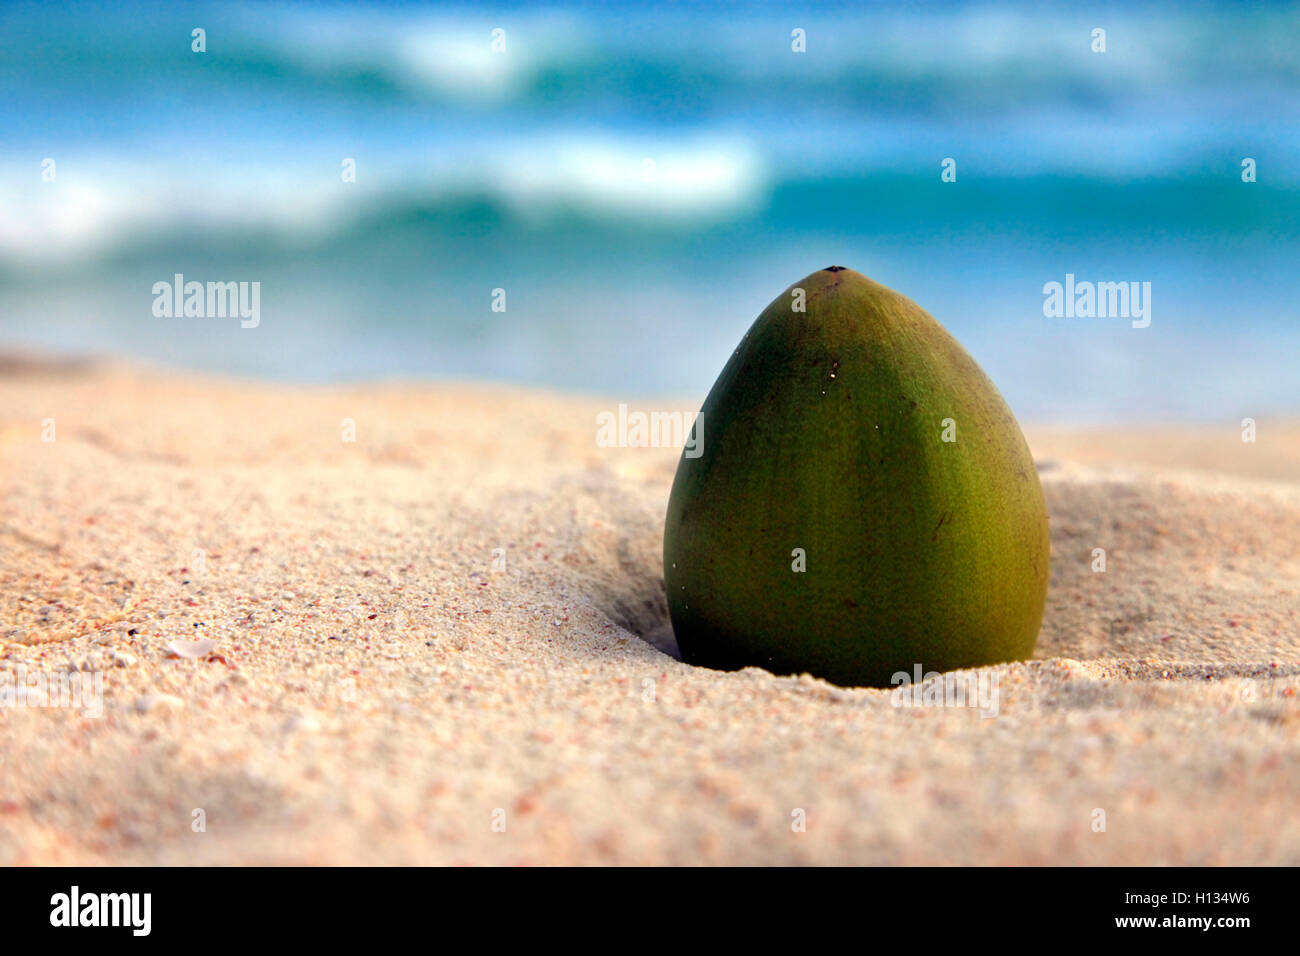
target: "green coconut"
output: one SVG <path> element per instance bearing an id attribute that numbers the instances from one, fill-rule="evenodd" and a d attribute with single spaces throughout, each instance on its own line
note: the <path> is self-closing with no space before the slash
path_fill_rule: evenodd
<path id="1" fill-rule="evenodd" d="M 911 300 L 851 270 L 833 265 L 800 281 L 776 298 L 755 321 L 709 393 L 679 464 L 668 507 L 664 543 L 665 582 L 673 629 L 685 662 L 722 669 L 758 666 L 779 674 L 807 673 L 843 685 L 888 686 L 896 673 L 943 671 L 1025 659 L 1032 655 L 1043 614 L 1049 577 L 1049 531 L 1044 497 L 1027 443 L 1004 399 L 973 359 L 938 322 Z"/>

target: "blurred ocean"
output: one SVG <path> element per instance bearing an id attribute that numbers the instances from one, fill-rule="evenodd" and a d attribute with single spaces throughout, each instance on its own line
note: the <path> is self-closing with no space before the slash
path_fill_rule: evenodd
<path id="1" fill-rule="evenodd" d="M 445 377 L 504 381 L 634 398 L 702 396 L 756 314 L 791 282 L 830 263 L 852 267 L 918 300 L 972 352 L 1023 419 L 1073 421 L 1230 419 L 1300 411 L 1300 8 L 1268 5 L 1130 4 L 1078 8 L 1037 4 L 720 6 L 572 4 L 560 8 L 160 4 L 0 5 L 0 346 L 128 355 L 181 367 L 299 381 Z M 188 279 L 261 282 L 261 325 L 243 330 L 236 319 L 156 319 L 151 288 L 178 272 Z M 1043 285 L 1071 273 L 1080 280 L 1151 282 L 1151 327 L 1135 330 L 1126 319 L 1044 318 Z M 1242 158 L 1256 160 L 1258 182 L 1242 183 Z M 1091 52 L 1092 28 L 1106 29 L 1106 53 Z M 941 161 L 956 159 L 957 182 L 941 182 Z M 191 52 L 193 28 L 206 30 L 206 53 Z M 793 28 L 805 30 L 807 53 L 791 52 Z M 505 53 L 492 52 L 493 29 L 504 29 Z M 343 160 L 355 160 L 356 182 L 342 181 Z M 505 312 L 491 310 L 496 288 L 505 289 Z"/>

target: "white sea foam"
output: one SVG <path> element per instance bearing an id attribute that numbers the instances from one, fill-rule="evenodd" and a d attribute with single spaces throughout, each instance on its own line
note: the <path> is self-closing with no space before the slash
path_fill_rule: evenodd
<path id="1" fill-rule="evenodd" d="M 303 171 L 240 168 L 224 163 L 199 167 L 189 164 L 160 165 L 116 157 L 98 156 L 56 161 L 54 181 L 42 182 L 39 167 L 21 167 L 10 162 L 0 167 L 0 258 L 22 261 L 46 261 L 90 255 L 148 237 L 152 233 L 165 230 L 243 228 L 253 227 L 306 230 L 326 222 L 344 199 L 320 172 L 321 185 L 313 186 Z"/>
<path id="2" fill-rule="evenodd" d="M 272 38 L 272 57 L 323 74 L 362 68 L 415 92 L 429 92 L 472 102 L 508 99 L 524 92 L 531 80 L 549 65 L 566 62 L 581 51 L 587 32 L 571 17 L 559 11 L 524 13 L 516 11 L 505 17 L 465 10 L 459 15 L 416 10 L 318 10 L 290 8 L 266 15 L 279 21 L 278 28 L 261 34 Z"/>
<path id="3" fill-rule="evenodd" d="M 713 140 L 664 147 L 649 141 L 635 144 L 596 136 L 564 136 L 518 141 L 507 149 L 427 156 L 411 155 L 373 163 L 359 158 L 356 183 L 343 183 L 334 157 L 310 165 L 244 164 L 198 159 L 167 163 L 103 156 L 58 162 L 54 182 L 42 182 L 40 167 L 0 163 L 0 261 L 43 262 L 94 255 L 157 235 L 190 232 L 239 232 L 254 229 L 301 238 L 322 237 L 359 216 L 386 208 L 468 194 L 492 197 L 523 215 L 544 217 L 559 209 L 578 209 L 593 215 L 700 219 L 733 212 L 758 196 L 765 181 L 755 152 L 744 143 Z"/>
<path id="4" fill-rule="evenodd" d="M 666 217 L 705 217 L 742 208 L 758 195 L 765 181 L 757 154 L 743 143 L 714 141 L 665 147 L 650 141 L 635 143 L 596 138 L 539 142 L 534 147 L 517 152 L 508 162 L 500 163 L 491 177 L 505 196 L 521 207 L 536 209 L 558 203 L 573 204 L 593 211 L 617 214 L 627 212 Z"/>

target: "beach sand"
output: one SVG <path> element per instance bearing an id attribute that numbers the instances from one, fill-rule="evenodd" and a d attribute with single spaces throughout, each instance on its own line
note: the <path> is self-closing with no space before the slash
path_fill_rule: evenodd
<path id="1" fill-rule="evenodd" d="M 999 688 L 996 717 L 972 707 L 896 707 L 888 690 L 843 689 L 812 678 L 698 669 L 675 659 L 662 585 L 661 524 L 678 454 L 674 448 L 597 448 L 594 416 L 618 403 L 480 385 L 291 388 L 108 364 L 0 360 L 0 677 L 68 672 L 103 680 L 103 715 L 14 701 L 0 711 L 0 864 L 434 864 L 1300 864 L 1300 424 L 1259 419 L 1257 442 L 1242 443 L 1238 420 L 1213 426 L 1081 429 L 1027 427 L 1052 516 L 1051 592 L 1035 660 L 982 670 Z M 1107 571 L 1093 572 L 1093 548 L 1106 549 Z"/>

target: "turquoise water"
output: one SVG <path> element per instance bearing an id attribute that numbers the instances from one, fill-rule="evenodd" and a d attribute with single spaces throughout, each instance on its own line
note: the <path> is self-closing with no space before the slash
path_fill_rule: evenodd
<path id="1" fill-rule="evenodd" d="M 454 377 L 551 386 L 630 399 L 702 395 L 755 315 L 791 282 L 830 263 L 853 267 L 915 298 L 967 345 L 1023 418 L 1076 420 L 1232 419 L 1300 411 L 1300 42 L 1296 6 L 1128 5 L 1077 10 L 1038 4 L 954 5 L 896 10 L 815 4 L 790 13 L 757 6 L 650 9 L 618 4 L 430 10 L 403 5 L 190 6 L 0 7 L 0 345 L 118 353 L 183 367 L 291 380 Z M 228 318 L 156 318 L 151 288 L 178 273 L 195 280 L 260 282 L 262 315 L 255 330 Z M 1082 280 L 1151 282 L 1151 326 L 1137 330 L 1126 318 L 1045 318 L 1043 286 L 1070 274 Z M 1107 52 L 1091 51 L 1093 27 L 1106 28 Z M 1257 182 L 1242 182 L 1242 158 L 1256 161 Z M 206 30 L 206 53 L 191 51 L 193 28 Z M 793 28 L 805 30 L 806 53 L 791 52 Z M 956 160 L 956 182 L 941 181 L 943 159 Z M 341 177 L 345 159 L 355 160 L 355 183 Z M 505 311 L 493 311 L 494 289 L 504 289 Z"/>

